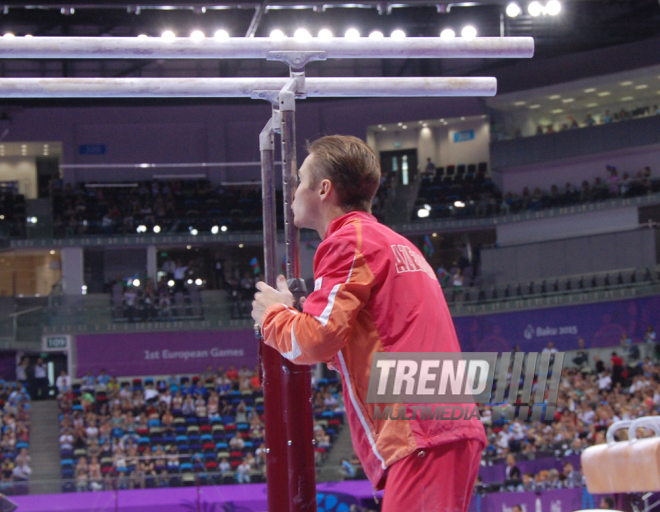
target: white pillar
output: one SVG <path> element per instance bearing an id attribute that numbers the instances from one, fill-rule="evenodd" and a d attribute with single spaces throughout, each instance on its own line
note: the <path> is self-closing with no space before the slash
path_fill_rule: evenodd
<path id="1" fill-rule="evenodd" d="M 66 295 L 82 295 L 84 280 L 84 266 L 83 251 L 82 247 L 61 248 L 61 264 L 62 270 L 63 290 Z"/>
<path id="2" fill-rule="evenodd" d="M 152 281 L 155 287 L 157 283 L 157 269 L 158 271 L 157 262 L 157 251 L 155 245 L 148 245 L 147 248 L 147 275 Z"/>

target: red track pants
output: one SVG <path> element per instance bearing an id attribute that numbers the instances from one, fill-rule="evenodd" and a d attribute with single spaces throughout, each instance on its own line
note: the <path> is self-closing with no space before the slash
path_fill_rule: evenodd
<path id="1" fill-rule="evenodd" d="M 480 464 L 482 445 L 480 441 L 468 439 L 444 444 L 427 449 L 417 450 L 407 457 L 393 464 L 389 469 L 385 489 L 382 512 L 467 512 Z"/>

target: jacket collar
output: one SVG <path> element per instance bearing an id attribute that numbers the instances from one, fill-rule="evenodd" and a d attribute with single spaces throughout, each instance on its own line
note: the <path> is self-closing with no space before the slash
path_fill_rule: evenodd
<path id="1" fill-rule="evenodd" d="M 348 223 L 356 219 L 367 220 L 377 222 L 377 219 L 373 215 L 366 212 L 360 211 L 354 211 L 346 214 L 342 216 L 335 218 L 329 225 L 325 235 L 324 240 L 331 236 L 335 232 Z"/>

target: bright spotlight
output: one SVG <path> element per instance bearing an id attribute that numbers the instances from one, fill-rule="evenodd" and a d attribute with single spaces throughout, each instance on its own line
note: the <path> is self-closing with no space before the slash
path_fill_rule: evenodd
<path id="1" fill-rule="evenodd" d="M 441 32 L 440 37 L 444 39 L 450 39 L 455 37 L 455 33 L 452 29 L 448 28 L 446 29 L 445 29 Z"/>
<path id="2" fill-rule="evenodd" d="M 430 213 L 427 209 L 423 208 L 418 210 L 417 214 L 419 218 L 425 218 L 429 217 Z"/>
<path id="3" fill-rule="evenodd" d="M 189 232 L 191 232 L 191 235 L 195 236 L 199 233 L 197 229 L 193 229 Z"/>
<path id="4" fill-rule="evenodd" d="M 188 279 L 187 282 L 187 284 L 192 284 L 193 282 L 193 280 L 192 279 Z"/>
<path id="5" fill-rule="evenodd" d="M 543 13 L 543 8 L 541 4 L 536 1 L 532 1 L 528 6 L 528 12 L 531 16 L 536 17 Z"/>
<path id="6" fill-rule="evenodd" d="M 218 234 L 219 230 L 218 226 L 216 225 L 211 228 L 211 233 L 215 235 L 216 234 Z"/>
<path id="7" fill-rule="evenodd" d="M 159 225 L 155 225 L 153 228 L 153 232 L 157 234 L 160 233 L 161 229 Z"/>
<path id="8" fill-rule="evenodd" d="M 298 41 L 308 41 L 312 39 L 312 37 L 310 33 L 305 29 L 300 28 L 302 29 L 297 29 L 294 34 L 294 39 Z"/>
<path id="9" fill-rule="evenodd" d="M 222 232 L 226 232 L 228 229 L 228 227 L 224 225 L 222 226 L 220 227 L 222 228 L 220 228 Z"/>
<path id="10" fill-rule="evenodd" d="M 203 283 L 203 281 L 199 278 L 198 277 L 195 281 L 195 283 L 197 286 L 201 286 Z"/>
<path id="11" fill-rule="evenodd" d="M 139 34 L 137 37 L 137 39 L 148 39 L 148 35 L 146 34 Z"/>
<path id="12" fill-rule="evenodd" d="M 369 34 L 369 38 L 374 39 L 382 39 L 384 38 L 384 34 L 382 32 L 378 31 L 374 31 Z"/>
<path id="13" fill-rule="evenodd" d="M 214 39 L 219 41 L 223 41 L 229 39 L 229 34 L 226 30 L 222 29 L 218 30 L 214 33 Z"/>
<path id="14" fill-rule="evenodd" d="M 345 38 L 349 40 L 356 40 L 360 38 L 360 34 L 358 30 L 354 28 L 351 28 L 347 30 L 345 34 Z"/>
<path id="15" fill-rule="evenodd" d="M 202 31 L 198 30 L 196 30 L 191 33 L 190 37 L 194 42 L 198 42 L 203 40 L 205 39 L 205 35 Z"/>
<path id="16" fill-rule="evenodd" d="M 143 233 L 147 231 L 147 229 L 145 225 L 139 225 L 137 228 L 137 232 L 139 233 Z"/>
<path id="17" fill-rule="evenodd" d="M 515 3 L 510 3 L 506 8 L 506 12 L 507 16 L 514 18 L 520 15 L 521 13 L 521 9 L 519 5 Z"/>
<path id="18" fill-rule="evenodd" d="M 399 29 L 395 30 L 391 33 L 391 38 L 395 40 L 401 40 L 405 39 L 406 35 L 404 31 Z"/>
<path id="19" fill-rule="evenodd" d="M 425 209 L 428 211 L 431 211 L 431 206 L 428 204 L 424 204 L 423 207 Z"/>
<path id="20" fill-rule="evenodd" d="M 329 40 L 333 38 L 333 36 L 332 32 L 328 29 L 321 29 L 318 34 L 318 38 L 321 40 Z"/>
<path id="21" fill-rule="evenodd" d="M 164 40 L 170 41 L 175 39 L 175 35 L 173 31 L 167 30 L 168 31 L 164 31 L 161 35 L 161 38 Z"/>
<path id="22" fill-rule="evenodd" d="M 13 33 L 9 32 L 8 32 L 3 35 L 4 38 L 13 38 L 16 36 Z"/>
<path id="23" fill-rule="evenodd" d="M 461 36 L 465 39 L 472 39 L 476 37 L 477 35 L 477 31 L 473 26 L 467 25 L 469 26 L 464 27 L 461 32 Z"/>
<path id="24" fill-rule="evenodd" d="M 174 287 L 175 285 L 175 281 L 170 279 L 167 283 L 169 287 Z"/>
<path id="25" fill-rule="evenodd" d="M 557 0 L 550 0 L 546 5 L 546 13 L 549 15 L 553 16 L 558 15 L 561 10 L 561 3 Z"/>
<path id="26" fill-rule="evenodd" d="M 455 201 L 454 206 L 458 208 L 462 208 L 465 207 L 465 203 L 461 201 Z"/>
<path id="27" fill-rule="evenodd" d="M 271 40 L 277 41 L 282 40 L 286 38 L 286 35 L 281 30 L 277 29 L 276 29 L 272 31 L 271 30 L 270 36 L 269 36 Z"/>
<path id="28" fill-rule="evenodd" d="M 139 287 L 140 285 L 141 284 L 139 279 L 135 279 L 132 281 L 132 285 L 135 287 Z"/>

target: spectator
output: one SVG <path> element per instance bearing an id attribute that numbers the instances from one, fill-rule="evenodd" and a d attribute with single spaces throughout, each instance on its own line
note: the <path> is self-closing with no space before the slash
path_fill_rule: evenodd
<path id="1" fill-rule="evenodd" d="M 355 468 L 351 462 L 347 458 L 342 458 L 340 468 L 340 476 L 344 479 L 351 479 L 355 478 L 356 474 Z"/>
<path id="2" fill-rule="evenodd" d="M 563 473 L 565 477 L 564 486 L 568 488 L 578 487 L 583 485 L 582 480 L 582 476 L 579 472 L 575 471 L 573 466 L 571 462 L 565 462 L 563 468 Z"/>
<path id="3" fill-rule="evenodd" d="M 98 389 L 103 391 L 107 391 L 109 383 L 110 383 L 111 377 L 107 374 L 105 369 L 101 369 L 100 374 L 97 378 L 96 380 Z"/>
<path id="4" fill-rule="evenodd" d="M 246 483 L 250 483 L 250 476 L 251 466 L 248 460 L 244 459 L 241 464 L 237 467 L 236 476 L 237 481 L 239 484 Z"/>
<path id="5" fill-rule="evenodd" d="M 178 259 L 174 273 L 175 291 L 179 291 L 183 292 L 185 289 L 185 276 L 189 266 L 184 266 L 180 259 L 179 261 Z"/>
<path id="6" fill-rule="evenodd" d="M 505 476 L 506 480 L 520 480 L 521 476 L 520 470 L 515 464 L 516 461 L 514 455 L 508 454 L 506 458 L 506 463 Z"/>
<path id="7" fill-rule="evenodd" d="M 588 353 L 585 349 L 585 343 L 583 338 L 578 338 L 578 350 L 576 355 L 573 359 L 574 364 L 579 368 L 588 363 L 589 357 Z"/>
<path id="8" fill-rule="evenodd" d="M 616 352 L 612 352 L 611 362 L 612 364 L 612 385 L 615 386 L 618 384 L 622 385 L 625 381 L 624 372 L 624 362 L 622 358 L 618 356 Z"/>
<path id="9" fill-rule="evenodd" d="M 600 503 L 600 509 L 602 509 L 609 510 L 614 509 L 614 501 L 612 497 L 606 496 L 607 497 L 602 497 Z"/>
<path id="10" fill-rule="evenodd" d="M 138 296 L 137 297 L 136 287 L 130 286 L 126 288 L 124 293 L 123 298 L 125 309 L 125 314 L 129 322 L 134 322 L 136 315 L 136 308 Z"/>
<path id="11" fill-rule="evenodd" d="M 71 385 L 71 381 L 66 370 L 62 370 L 60 374 L 56 380 L 56 387 L 58 391 L 58 396 L 63 396 L 70 389 Z"/>
<path id="12" fill-rule="evenodd" d="M 34 368 L 34 383 L 33 398 L 44 400 L 48 398 L 49 392 L 49 384 L 47 374 L 47 367 L 42 358 L 39 358 Z"/>

